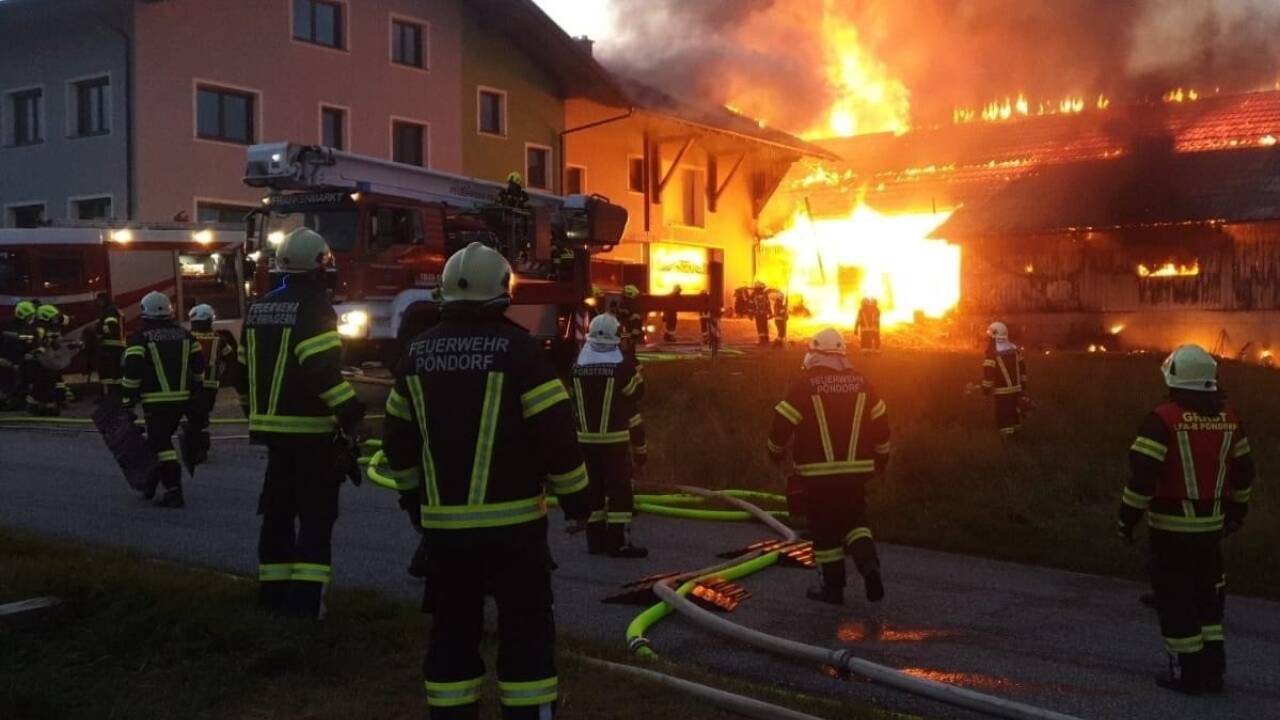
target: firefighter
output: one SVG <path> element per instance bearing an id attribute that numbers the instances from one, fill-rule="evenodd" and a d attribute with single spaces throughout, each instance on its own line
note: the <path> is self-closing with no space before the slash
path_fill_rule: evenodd
<path id="1" fill-rule="evenodd" d="M 409 344 L 387 401 L 384 446 L 390 473 L 403 493 L 401 506 L 418 516 L 429 546 L 427 588 L 435 615 L 423 668 L 431 718 L 476 718 L 485 669 L 479 653 L 486 595 L 494 596 L 498 610 L 498 683 L 504 718 L 553 718 L 558 697 L 544 484 L 551 488 L 575 531 L 587 520 L 587 471 L 575 436 L 568 394 L 549 363 L 539 342 L 503 315 L 510 302 L 511 267 L 498 252 L 474 242 L 448 259 L 442 277 L 444 303 L 441 322 Z"/>
<path id="2" fill-rule="evenodd" d="M 769 346 L 769 327 L 768 322 L 771 316 L 770 309 L 770 303 L 766 286 L 762 281 L 755 281 L 749 300 L 749 309 L 754 320 L 760 346 Z"/>
<path id="3" fill-rule="evenodd" d="M 36 309 L 34 343 L 31 362 L 27 364 L 30 379 L 29 384 L 28 409 L 30 414 L 36 416 L 55 416 L 60 415 L 63 397 L 60 387 L 62 383 L 61 372 L 50 367 L 46 355 L 57 350 L 61 336 L 61 313 L 56 306 L 49 304 L 40 304 Z"/>
<path id="4" fill-rule="evenodd" d="M 806 592 L 809 599 L 842 605 L 845 580 L 844 553 L 850 553 L 864 581 L 866 600 L 877 603 L 884 595 L 879 561 L 866 516 L 866 483 L 884 472 L 889 459 L 890 441 L 886 404 L 869 381 L 849 364 L 843 339 L 838 331 L 828 327 L 813 337 L 803 363 L 803 371 L 776 407 L 768 445 L 770 458 L 781 465 L 790 443 L 796 474 L 801 480 L 821 581 Z"/>
<path id="5" fill-rule="evenodd" d="M 518 171 L 513 171 L 507 175 L 507 186 L 499 192 L 498 203 L 516 209 L 523 209 L 528 207 L 529 197 L 525 190 L 522 175 Z"/>
<path id="6" fill-rule="evenodd" d="M 768 291 L 770 303 L 770 311 L 772 315 L 777 333 L 774 346 L 781 348 L 786 346 L 787 325 L 789 316 L 787 296 L 782 290 L 772 289 Z"/>
<path id="7" fill-rule="evenodd" d="M 881 345 L 881 314 L 878 304 L 878 300 L 874 298 L 864 298 L 861 303 L 856 321 L 855 332 L 860 336 L 860 347 L 863 352 L 879 352 Z"/>
<path id="8" fill-rule="evenodd" d="M 21 409 L 28 398 L 33 354 L 37 344 L 37 327 L 35 323 L 36 304 L 28 299 L 15 303 L 12 320 L 0 336 L 0 399 L 0 409 L 9 410 Z"/>
<path id="9" fill-rule="evenodd" d="M 663 321 L 664 325 L 663 340 L 669 343 L 676 341 L 676 333 L 678 322 L 678 311 L 673 308 L 663 311 Z M 671 294 L 672 297 L 678 297 L 682 295 L 682 287 L 678 284 L 673 287 Z"/>
<path id="10" fill-rule="evenodd" d="M 285 276 L 282 285 L 251 305 L 242 330 L 238 353 L 243 370 L 235 373 L 241 404 L 248 417 L 251 442 L 265 444 L 269 455 L 258 511 L 262 518 L 258 547 L 260 608 L 271 614 L 313 619 L 325 616 L 324 596 L 331 578 L 331 534 L 338 512 L 339 485 L 347 472 L 349 445 L 364 439 L 364 406 L 357 398 L 354 388 L 341 375 L 341 344 L 336 315 L 328 300 L 324 274 L 331 254 L 322 236 L 306 227 L 291 231 L 277 248 L 276 263 Z"/>
<path id="11" fill-rule="evenodd" d="M 227 370 L 237 365 L 237 345 L 233 336 L 227 331 L 215 331 L 213 327 L 217 312 L 209 305 L 200 304 L 193 307 L 188 314 L 192 335 L 199 344 L 206 361 L 206 366 L 199 383 L 193 392 L 193 404 L 197 410 L 192 417 L 208 420 L 216 404 L 217 396 L 223 377 Z M 188 423 L 188 429 L 195 439 L 191 461 L 192 466 L 202 463 L 206 460 L 210 444 L 207 422 L 199 427 L 194 420 Z"/>
<path id="12" fill-rule="evenodd" d="M 989 340 L 983 364 L 984 376 L 981 385 L 983 393 L 993 397 L 995 421 L 998 431 L 1003 438 L 1013 438 L 1021 429 L 1023 410 L 1023 399 L 1026 389 L 1027 375 L 1023 350 L 1010 341 L 1008 327 L 1002 322 L 997 321 L 990 324 L 987 331 Z"/>
<path id="13" fill-rule="evenodd" d="M 620 324 L 620 333 L 622 341 L 621 348 L 623 352 L 634 360 L 636 353 L 646 342 L 644 321 L 645 317 L 643 312 L 638 306 L 640 291 L 636 285 L 628 284 L 623 287 L 623 298 L 617 305 L 613 313 Z"/>
<path id="14" fill-rule="evenodd" d="M 1150 532 L 1152 582 L 1161 629 L 1170 658 L 1170 673 L 1157 679 L 1159 686 L 1193 695 L 1222 692 L 1225 667 L 1223 624 L 1225 577 L 1219 541 L 1243 528 L 1255 472 L 1250 445 L 1238 413 L 1219 393 L 1216 360 L 1198 345 L 1183 345 L 1164 360 L 1162 372 L 1170 398 L 1146 417 L 1129 452 L 1131 476 L 1123 492 L 1117 531 L 1125 542 L 1133 543 L 1136 524 L 1146 513 Z"/>
<path id="15" fill-rule="evenodd" d="M 95 297 L 95 301 L 99 308 L 99 317 L 94 327 L 95 345 L 94 361 L 104 397 L 112 393 L 120 383 L 121 369 L 121 357 L 125 347 L 125 336 L 122 315 L 114 304 L 109 294 L 102 292 Z"/>
<path id="16" fill-rule="evenodd" d="M 576 402 L 577 436 L 582 449 L 590 482 L 589 499 L 591 513 L 586 532 L 588 552 L 622 558 L 645 558 L 649 551 L 630 542 L 630 529 L 634 508 L 632 481 L 633 467 L 643 468 L 647 459 L 644 424 L 637 405 L 643 394 L 643 379 L 638 365 L 620 352 L 619 322 L 611 315 L 602 315 L 592 320 L 587 343 L 579 354 L 573 370 L 573 396 Z"/>
<path id="17" fill-rule="evenodd" d="M 197 387 L 206 362 L 199 345 L 187 331 L 174 322 L 172 304 L 165 294 L 153 291 L 144 296 L 140 304 L 142 328 L 129 336 L 122 358 L 122 377 L 119 385 L 126 405 L 131 407 L 140 401 L 143 408 L 148 446 L 156 453 L 159 464 L 143 494 L 146 499 L 153 499 L 159 484 L 166 492 L 157 502 L 160 507 L 180 508 L 185 505 L 181 482 L 182 470 L 171 439 L 184 415 L 199 422 L 198 411 L 191 404 L 191 390 Z"/>

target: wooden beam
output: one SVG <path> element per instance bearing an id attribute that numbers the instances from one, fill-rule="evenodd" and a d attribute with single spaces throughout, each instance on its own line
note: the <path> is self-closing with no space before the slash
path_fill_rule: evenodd
<path id="1" fill-rule="evenodd" d="M 672 178 L 682 159 L 694 142 L 694 137 L 688 137 L 672 161 L 670 166 L 662 176 L 657 185 L 656 194 L 658 198 L 658 202 L 661 202 L 661 196 L 669 182 Z"/>
<path id="2" fill-rule="evenodd" d="M 713 213 L 719 201 L 726 190 L 744 161 L 746 153 L 739 153 L 736 160 L 722 182 L 717 178 L 718 187 L 712 187 L 711 203 L 710 203 Z"/>

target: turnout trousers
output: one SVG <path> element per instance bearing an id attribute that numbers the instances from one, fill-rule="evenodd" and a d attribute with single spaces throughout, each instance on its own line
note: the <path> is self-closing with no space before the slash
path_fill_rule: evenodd
<path id="1" fill-rule="evenodd" d="M 620 442 L 607 444 L 581 444 L 589 479 L 588 500 L 590 511 L 587 533 L 588 552 L 594 554 L 612 552 L 626 544 L 634 512 L 633 471 L 630 442 Z"/>
<path id="2" fill-rule="evenodd" d="M 863 328 L 860 332 L 860 348 L 862 351 L 877 352 L 881 349 L 881 334 L 879 330 L 872 330 Z"/>
<path id="3" fill-rule="evenodd" d="M 201 462 L 207 459 L 210 442 L 209 428 L 211 415 L 217 400 L 218 387 L 207 387 L 203 385 L 192 391 L 192 406 L 194 411 L 188 418 L 186 430 L 194 435 L 194 439 L 196 454 L 196 461 Z"/>
<path id="4" fill-rule="evenodd" d="M 117 345 L 104 345 L 97 350 L 95 362 L 103 397 L 107 396 L 119 386 L 122 373 L 121 357 L 124 348 Z"/>
<path id="5" fill-rule="evenodd" d="M 1220 680 L 1225 672 L 1225 656 L 1223 624 L 1225 597 L 1225 576 L 1220 547 L 1220 532 L 1202 533 L 1178 533 L 1151 529 L 1151 579 L 1156 598 L 1161 632 L 1170 656 L 1177 659 L 1186 678 L 1195 685 Z"/>
<path id="6" fill-rule="evenodd" d="M 148 447 L 156 454 L 159 464 L 149 486 L 148 497 L 153 493 L 157 483 L 167 491 L 181 491 L 182 471 L 178 453 L 173 444 L 173 435 L 177 430 L 184 415 L 192 412 L 187 401 L 162 403 L 142 403 Z"/>
<path id="7" fill-rule="evenodd" d="M 866 575 L 879 569 L 879 560 L 866 516 L 866 483 L 873 475 L 867 473 L 806 477 L 801 479 L 810 528 L 813 539 L 814 554 L 824 586 L 831 588 L 843 588 L 846 583 L 845 554 L 851 555 L 860 574 Z"/>
<path id="8" fill-rule="evenodd" d="M 769 319 L 768 315 L 758 314 L 754 316 L 759 345 L 767 345 L 769 342 Z"/>
<path id="9" fill-rule="evenodd" d="M 1017 434 L 1021 428 L 1021 412 L 1019 404 L 1021 393 L 1012 393 L 1003 395 L 993 395 L 995 420 L 996 426 L 1001 436 L 1007 437 Z"/>
<path id="10" fill-rule="evenodd" d="M 425 530 L 429 552 L 427 585 L 433 595 L 434 617 L 424 664 L 424 680 L 432 720 L 478 719 L 479 699 L 486 669 L 478 649 L 483 632 L 485 596 L 494 597 L 498 613 L 498 642 L 497 672 L 503 719 L 512 720 L 550 720 L 554 715 L 559 688 L 554 659 L 555 632 L 550 574 L 551 560 L 546 540 L 547 520 L 543 519 L 511 526 L 457 530 Z"/>
<path id="11" fill-rule="evenodd" d="M 337 466 L 332 437 L 316 435 L 311 437 L 268 440 L 268 464 L 258 509 L 262 522 L 258 546 L 260 590 L 258 603 L 268 613 L 315 619 L 323 617 L 325 592 L 331 577 L 331 533 L 338 514 L 338 498 L 342 472 Z"/>

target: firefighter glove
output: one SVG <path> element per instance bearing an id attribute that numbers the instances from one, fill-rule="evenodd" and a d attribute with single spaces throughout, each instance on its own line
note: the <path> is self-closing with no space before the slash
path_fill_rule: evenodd
<path id="1" fill-rule="evenodd" d="M 1117 534 L 1126 544 L 1131 545 L 1135 543 L 1134 526 L 1127 524 L 1122 521 L 1117 521 Z"/>

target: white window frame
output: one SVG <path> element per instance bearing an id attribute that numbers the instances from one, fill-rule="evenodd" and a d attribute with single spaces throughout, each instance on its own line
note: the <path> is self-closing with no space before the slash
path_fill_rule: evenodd
<path id="1" fill-rule="evenodd" d="M 431 54 L 432 39 L 431 22 L 423 18 L 393 12 L 389 14 L 387 25 L 387 55 L 388 61 L 392 66 L 411 71 L 429 73 L 432 67 Z M 420 67 L 397 62 L 394 56 L 395 23 L 398 21 L 419 26 L 422 31 L 422 41 L 423 65 Z"/>
<path id="2" fill-rule="evenodd" d="M 108 137 L 114 134 L 114 102 L 113 91 L 115 86 L 113 75 L 110 71 L 102 71 L 72 78 L 66 81 L 66 109 L 65 116 L 66 138 L 73 139 Z M 107 128 L 105 132 L 91 135 L 78 135 L 78 123 L 79 111 L 77 85 L 83 82 L 101 78 L 107 78 L 106 107 Z"/>
<path id="3" fill-rule="evenodd" d="M 261 199 L 250 200 L 236 199 L 218 198 L 206 196 L 193 196 L 189 221 L 193 223 L 198 223 L 198 211 L 199 205 L 203 203 L 227 206 L 239 206 L 246 208 L 246 214 L 254 209 L 261 206 Z"/>
<path id="4" fill-rule="evenodd" d="M 70 196 L 66 198 L 66 220 L 69 222 L 81 222 L 75 210 L 77 203 L 88 200 L 95 200 L 106 199 L 109 201 L 111 214 L 104 220 L 111 220 L 115 218 L 116 206 L 115 198 L 113 193 L 98 193 L 94 194 Z"/>
<path id="5" fill-rule="evenodd" d="M 5 227 L 13 228 L 18 227 L 12 223 L 11 211 L 16 208 L 38 205 L 42 207 L 43 211 L 42 213 L 43 219 L 47 221 L 51 219 L 48 214 L 49 208 L 47 201 L 43 200 L 28 200 L 9 203 L 4 204 L 4 215 L 3 219 Z"/>
<path id="6" fill-rule="evenodd" d="M 586 165 L 568 163 L 565 167 L 565 176 L 563 182 L 564 193 L 568 195 L 568 175 L 570 170 L 576 169 L 581 171 L 582 181 L 580 191 L 583 194 L 589 194 L 588 185 L 588 173 Z"/>
<path id="7" fill-rule="evenodd" d="M 645 192 L 644 188 L 647 183 L 647 178 L 648 168 L 643 155 L 639 154 L 627 154 L 626 181 L 627 190 L 630 194 L 643 196 Z M 631 163 L 635 160 L 641 161 L 642 173 L 642 187 L 638 190 L 632 188 L 630 183 L 631 175 Z"/>
<path id="8" fill-rule="evenodd" d="M 349 107 L 329 102 L 322 101 L 318 103 L 317 119 L 318 125 L 318 133 L 317 137 L 320 144 L 324 143 L 324 111 L 327 109 L 338 110 L 342 111 L 343 115 L 342 139 L 343 145 L 342 151 L 347 152 L 351 152 L 350 138 L 351 138 L 350 126 L 351 110 Z"/>
<path id="9" fill-rule="evenodd" d="M 292 44 L 319 50 L 347 55 L 352 52 L 352 39 L 350 29 L 350 22 L 351 8 L 348 0 L 320 0 L 325 3 L 341 6 L 342 46 L 337 48 L 320 43 L 300 39 L 296 37 L 294 19 L 294 0 L 284 0 L 289 18 L 289 39 Z"/>
<path id="10" fill-rule="evenodd" d="M 241 152 L 252 144 L 264 142 L 265 130 L 263 123 L 265 102 L 263 93 L 260 89 L 256 89 L 211 79 L 198 77 L 192 79 L 191 96 L 192 110 L 191 121 L 192 137 L 196 142 L 222 146 L 238 148 Z M 199 135 L 198 124 L 199 92 L 201 85 L 254 95 L 254 118 L 253 139 L 249 144 L 216 139 L 204 138 Z"/>
<path id="11" fill-rule="evenodd" d="M 44 83 L 6 89 L 3 95 L 3 105 L 0 109 L 0 127 L 3 131 L 3 146 L 7 148 L 19 148 L 39 146 L 47 142 L 49 138 L 49 130 L 47 121 L 49 97 Z M 18 144 L 15 133 L 16 127 L 16 117 L 14 105 L 14 96 L 32 90 L 41 90 L 41 97 L 39 119 L 39 126 L 42 132 L 42 136 L 38 142 Z"/>
<path id="12" fill-rule="evenodd" d="M 405 116 L 391 115 L 388 122 L 388 159 L 394 162 L 395 138 L 394 130 L 396 122 L 416 124 L 424 127 L 424 163 L 420 168 L 431 168 L 433 160 L 431 123 L 424 119 Z M 420 167 L 401 163 L 396 163 L 411 167 Z"/>
<path id="13" fill-rule="evenodd" d="M 508 120 L 509 102 L 508 92 L 502 89 L 485 85 L 477 85 L 475 98 L 476 106 L 476 132 L 479 136 L 506 140 L 509 136 L 509 124 Z M 501 102 L 501 111 L 500 116 L 501 129 L 499 134 L 488 132 L 482 129 L 482 109 L 481 98 L 484 93 L 499 95 Z"/>
<path id="14" fill-rule="evenodd" d="M 684 223 L 684 198 L 683 193 L 680 199 L 681 213 L 679 227 L 695 230 L 707 230 L 707 217 L 709 213 L 709 205 L 706 195 L 707 168 L 690 164 L 681 164 L 677 169 L 681 175 L 681 191 L 687 191 L 684 181 L 684 174 L 691 171 L 700 175 L 700 180 L 694 196 L 700 199 L 702 210 L 702 226 Z"/>
<path id="15" fill-rule="evenodd" d="M 555 174 L 555 161 L 553 147 L 537 143 L 524 142 L 524 178 L 526 188 L 554 193 L 556 181 Z M 548 187 L 535 187 L 530 184 L 529 161 L 529 149 L 536 149 L 545 150 L 547 154 L 547 168 L 546 177 L 548 181 Z"/>

